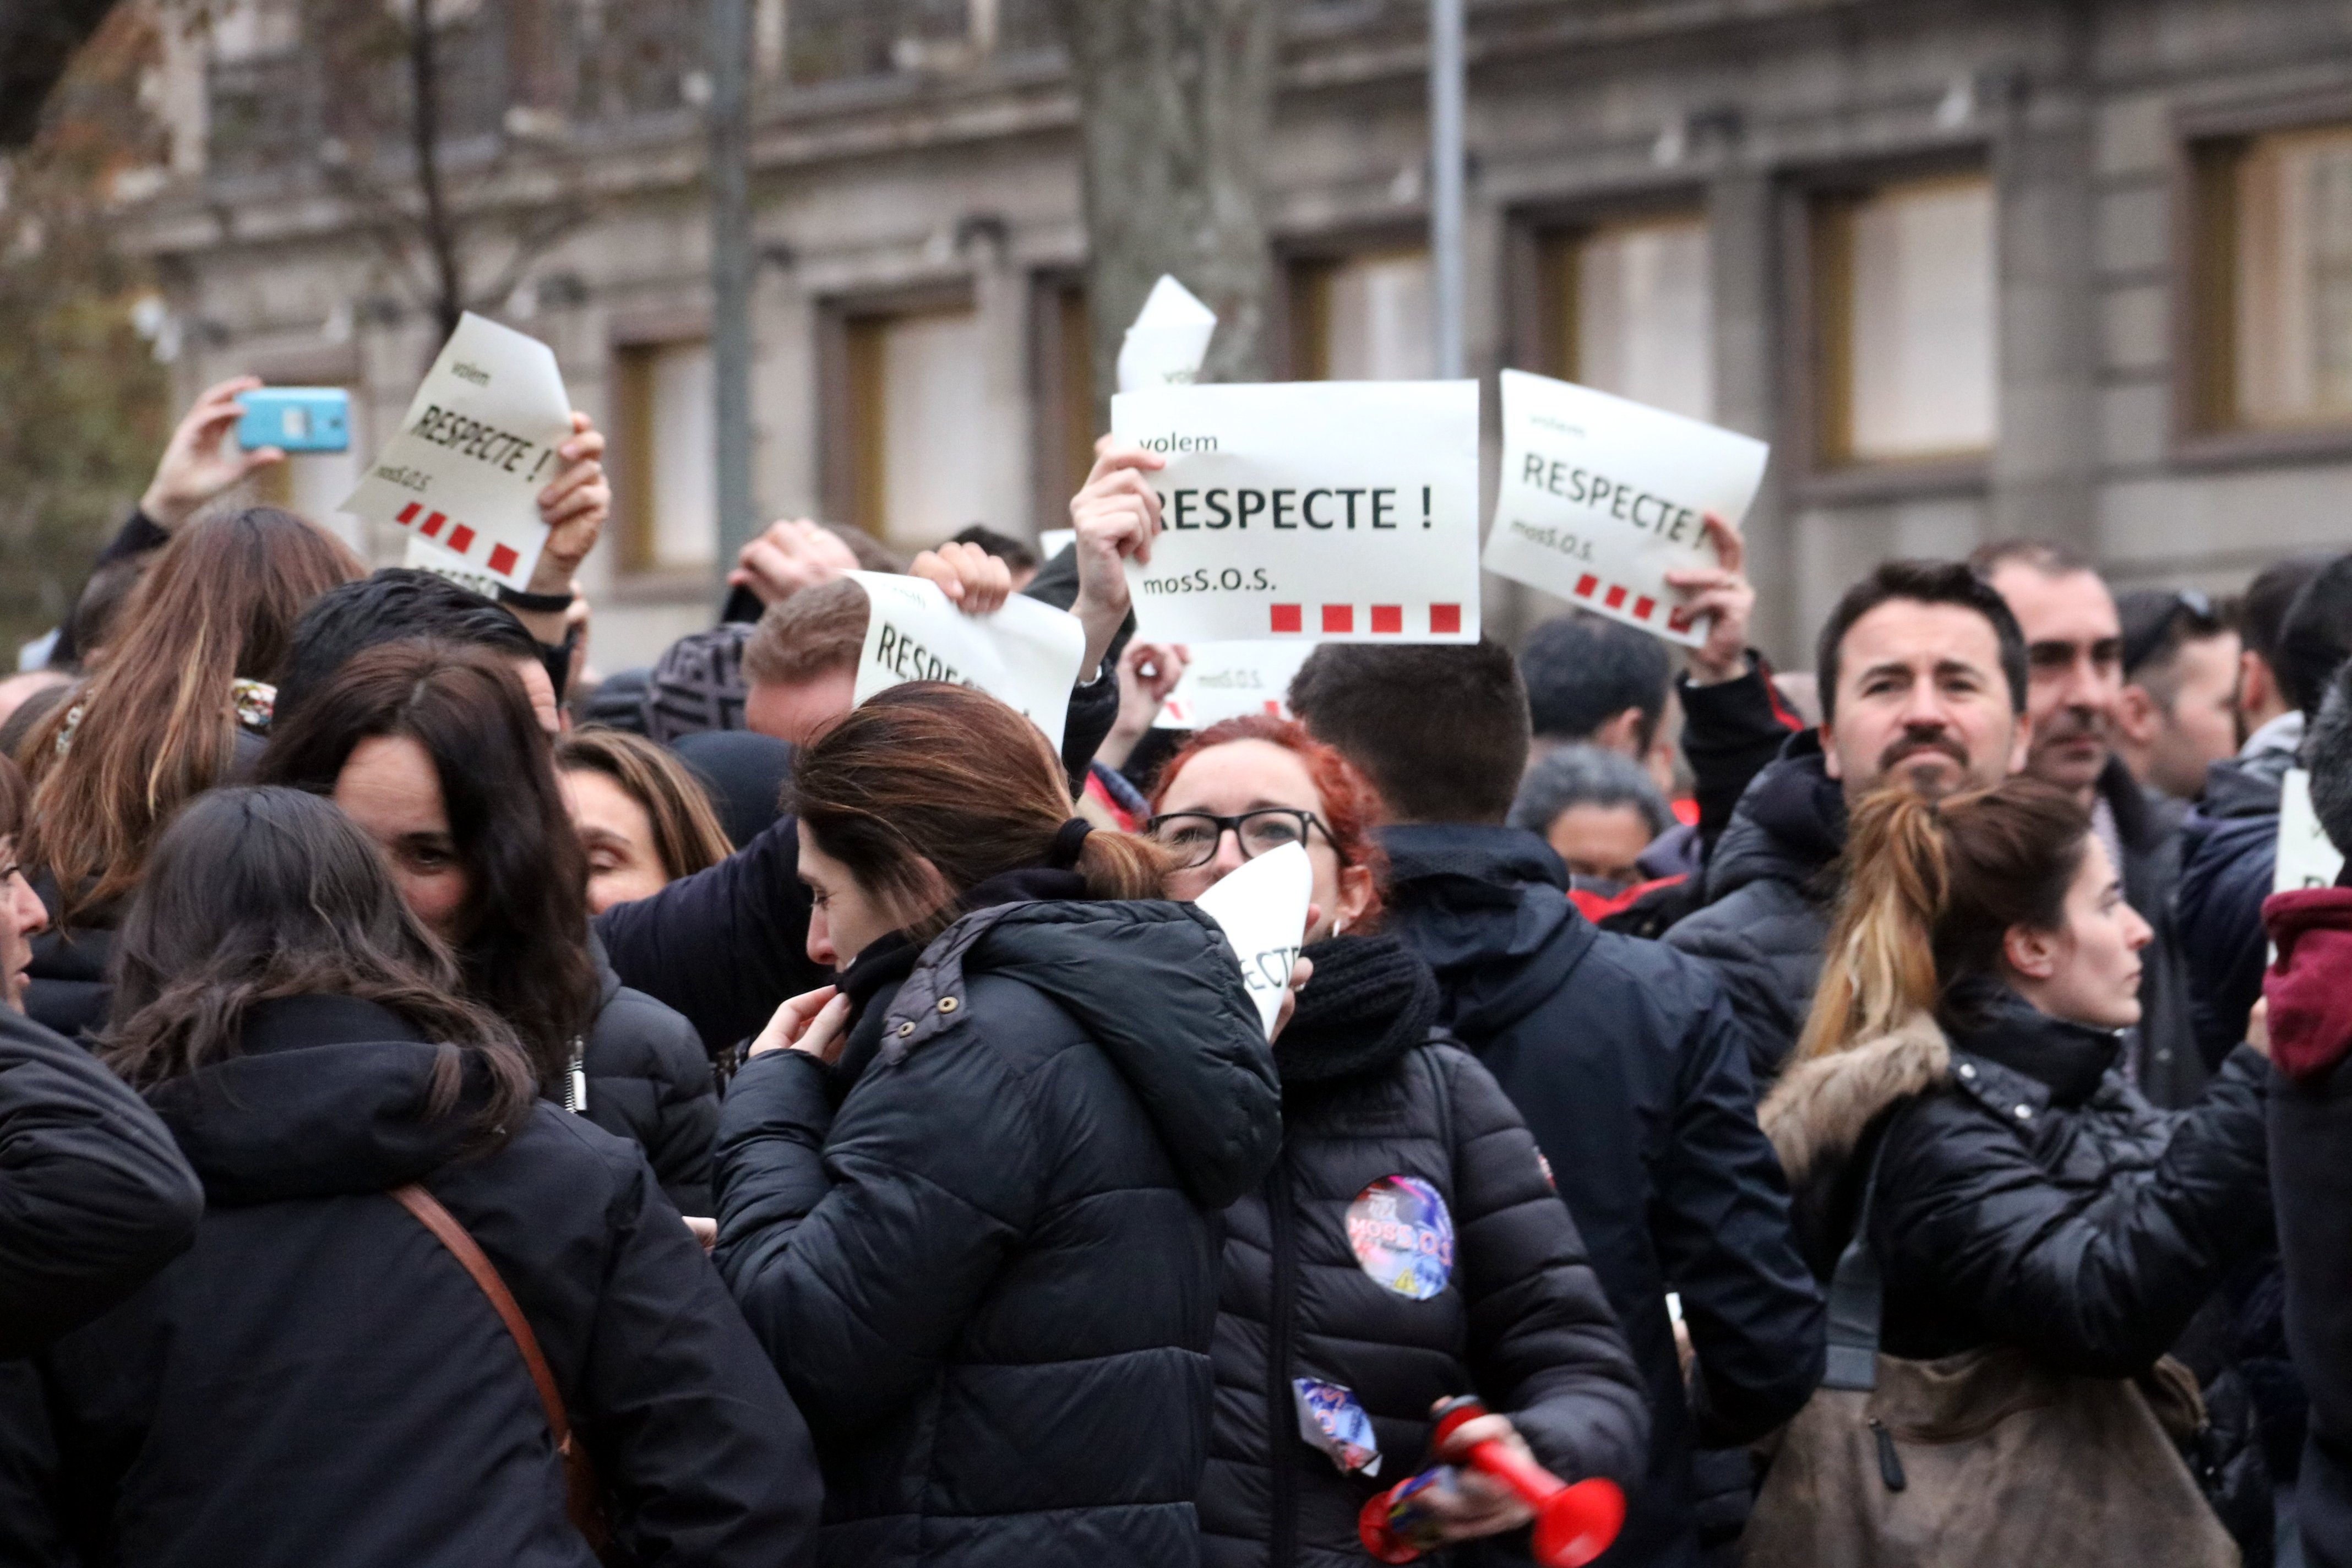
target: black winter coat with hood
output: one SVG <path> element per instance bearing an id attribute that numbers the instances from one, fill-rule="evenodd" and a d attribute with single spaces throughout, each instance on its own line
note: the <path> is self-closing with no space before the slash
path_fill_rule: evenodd
<path id="1" fill-rule="evenodd" d="M 827 1485 L 823 1555 L 827 1563 L 1192 1568 L 1200 1555 L 1195 1504 L 1207 1452 L 1216 1298 L 1216 1213 L 1261 1180 L 1280 1146 L 1279 1095 L 1271 1054 L 1232 952 L 1213 922 L 1186 904 L 1086 901 L 1072 872 L 1020 872 L 968 897 L 976 908 L 920 951 L 895 937 L 875 945 L 840 981 L 860 1007 L 837 1068 L 796 1050 L 755 1057 L 736 1075 L 724 1105 L 717 1167 L 720 1268 L 816 1432 Z"/>
<path id="2" fill-rule="evenodd" d="M 2261 911 L 2273 889 L 2283 783 L 2296 759 L 2295 748 L 2287 745 L 2216 763 L 2208 768 L 2206 793 L 2185 824 L 2174 918 L 2184 947 L 2194 1037 L 2204 1062 L 2216 1065 L 2244 1039 L 2250 1012 L 2260 996 L 2270 955 Z"/>
<path id="3" fill-rule="evenodd" d="M 1689 1501 L 1692 1447 L 1741 1445 L 1780 1425 L 1802 1406 L 1822 1373 L 1824 1321 L 1822 1299 L 1790 1237 L 1788 1195 L 1777 1162 L 1757 1124 L 1745 1037 L 1713 972 L 1658 943 L 1598 931 L 1568 903 L 1566 867 L 1536 835 L 1506 827 L 1423 825 L 1385 830 L 1391 871 L 1389 929 L 1433 966 L 1441 988 L 1440 1019 L 1496 1078 L 1542 1149 L 1646 1384 L 1653 1426 L 1646 1478 L 1629 1495 L 1630 1515 L 1614 1559 L 1627 1565 L 1696 1562 L 1699 1543 Z M 1697 1384 L 1686 1394 L 1664 1298 L 1677 1290 L 1697 1353 Z"/>
<path id="4" fill-rule="evenodd" d="M 590 941 L 599 983 L 597 1011 L 584 1042 L 581 1064 L 587 1097 L 582 1114 L 606 1131 L 638 1142 L 667 1196 L 682 1214 L 705 1216 L 714 1212 L 709 1173 L 719 1110 L 716 1077 L 697 1030 L 682 1015 L 643 993 L 623 985 L 596 941 Z"/>
<path id="5" fill-rule="evenodd" d="M 1283 1085 L 1284 1152 L 1268 1178 L 1228 1210 L 1214 1356 L 1218 1393 L 1211 1458 L 1200 1501 L 1205 1568 L 1361 1564 L 1356 1517 L 1368 1497 L 1428 1465 L 1429 1407 L 1438 1399 L 1473 1392 L 1512 1420 L 1543 1465 L 1567 1479 L 1604 1476 L 1631 1487 L 1647 1467 L 1645 1394 L 1610 1305 L 1524 1122 L 1475 1058 L 1432 1037 L 1438 991 L 1428 968 L 1391 937 L 1340 937 L 1307 949 L 1316 971 L 1274 1053 Z M 1349 1389 L 1378 1439 L 1371 1470 L 1348 1468 L 1302 1437 L 1296 1378 Z M 1400 1250 L 1368 1230 L 1381 1209 L 1411 1204 L 1436 1194 L 1414 1234 L 1451 1239 L 1443 1268 L 1400 1275 Z M 1499 1542 L 1479 1550 L 1526 1559 Z"/>
<path id="6" fill-rule="evenodd" d="M 542 1100 L 495 1152 L 462 1157 L 458 1127 L 424 1115 L 438 1049 L 395 1013 L 346 997 L 308 997 L 260 1004 L 247 1018 L 241 1054 L 157 1088 L 150 1099 L 205 1184 L 208 1205 L 194 1247 L 113 1311 L 59 1341 L 34 1363 L 47 1421 L 13 1408 L 5 1426 L 19 1441 L 1 1459 L 0 1561 L 32 1565 L 58 1560 L 43 1542 L 60 1530 L 83 1564 L 262 1568 L 593 1568 L 597 1561 L 566 1518 L 564 1483 L 542 1408 L 512 1338 L 471 1276 L 387 1190 L 420 1180 L 471 1234 L 521 1305 L 602 1479 L 621 1561 L 772 1568 L 812 1559 L 819 1486 L 805 1427 L 720 1283 L 635 1148 Z M 28 1510 L 21 1488 L 36 1480 L 49 1506 Z"/>

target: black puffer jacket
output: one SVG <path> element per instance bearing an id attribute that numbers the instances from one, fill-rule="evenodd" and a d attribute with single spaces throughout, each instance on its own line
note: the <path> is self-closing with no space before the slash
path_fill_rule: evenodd
<path id="1" fill-rule="evenodd" d="M 193 1242 L 203 1207 L 203 1192 L 165 1128 L 142 1100 L 79 1047 L 0 1006 L 0 1362 L 27 1354 L 117 1303 Z"/>
<path id="2" fill-rule="evenodd" d="M 1787 1189 L 1759 1125 L 1744 1036 L 1712 971 L 1661 944 L 1595 931 L 1566 900 L 1566 867 L 1542 840 L 1520 829 L 1421 824 L 1384 831 L 1393 879 L 1389 928 L 1433 967 L 1442 991 L 1440 1019 L 1496 1078 L 1542 1148 L 1645 1381 L 1653 1426 L 1647 1474 L 1633 1492 L 1617 1560 L 1630 1565 L 1696 1562 L 1700 1541 L 1690 1501 L 1692 1448 L 1748 1443 L 1794 1415 L 1820 1379 L 1823 1356 L 1823 1303 L 1790 1238 Z M 1664 1303 L 1667 1291 L 1678 1291 L 1697 1354 L 1697 1373 L 1687 1392 Z"/>
<path id="3" fill-rule="evenodd" d="M 1218 1211 L 1261 1180 L 1280 1146 L 1279 1098 L 1271 1056 L 1236 963 L 1213 922 L 1185 904 L 1065 901 L 1083 889 L 1072 873 L 1033 872 L 971 900 L 981 905 L 921 951 L 887 938 L 841 981 L 862 1007 L 837 1070 L 793 1050 L 752 1058 L 734 1079 L 724 1108 L 717 1168 L 720 1268 L 816 1431 L 827 1481 L 824 1559 L 831 1563 L 1192 1568 L 1199 1553 L 1195 1509 L 1210 1426 Z M 1025 892 L 1055 901 L 993 902 Z"/>
<path id="4" fill-rule="evenodd" d="M 582 1066 L 587 1087 L 583 1114 L 597 1126 L 639 1143 L 667 1196 L 683 1215 L 708 1215 L 713 1211 L 709 1171 L 719 1111 L 716 1080 L 698 1032 L 684 1016 L 644 993 L 624 986 L 592 937 L 592 948 L 599 979 L 598 1009 L 584 1044 Z"/>
<path id="5" fill-rule="evenodd" d="M 438 1049 L 398 1015 L 347 997 L 306 997 L 260 1004 L 247 1020 L 241 1054 L 161 1087 L 150 1097 L 205 1184 L 209 1205 L 194 1247 L 115 1310 L 59 1341 L 37 1362 L 55 1449 L 26 1443 L 21 1410 L 0 1420 L 11 1451 L 0 1462 L 16 1506 L 0 1509 L 0 1563 L 54 1562 L 38 1544 L 55 1521 L 21 1512 L 24 1471 L 47 1458 L 58 1472 L 41 1488 L 84 1562 L 204 1568 L 593 1567 L 596 1560 L 570 1523 L 547 1419 L 512 1339 L 474 1279 L 387 1190 L 420 1180 L 472 1235 L 522 1307 L 604 1483 L 622 1561 L 772 1567 L 813 1557 L 817 1479 L 805 1428 L 722 1286 L 633 1147 L 542 1100 L 508 1144 L 487 1155 L 457 1159 L 460 1128 L 423 1116 Z"/>
<path id="6" fill-rule="evenodd" d="M 2206 794 L 2184 825 L 2175 909 L 2175 925 L 2183 949 L 2194 1038 L 2205 1064 L 2217 1064 L 2245 1037 L 2247 1019 L 2260 995 L 2270 952 L 2260 910 L 2273 889 L 2283 781 L 2296 758 L 2292 745 L 2215 763 L 2208 770 Z"/>
<path id="7" fill-rule="evenodd" d="M 1264 1184 L 1228 1210 L 1214 1357 L 1219 1388 L 1210 1463 L 1200 1498 L 1204 1563 L 1210 1568 L 1361 1564 L 1356 1516 L 1369 1496 L 1426 1466 L 1429 1406 L 1439 1398 L 1473 1392 L 1512 1418 L 1542 1464 L 1570 1479 L 1601 1475 L 1631 1486 L 1645 1469 L 1648 1420 L 1642 1384 L 1605 1296 L 1525 1125 L 1490 1075 L 1463 1050 L 1431 1039 L 1439 994 L 1428 968 L 1392 938 L 1342 937 L 1307 949 L 1316 972 L 1275 1052 L 1284 1093 L 1284 1153 Z M 1302 1437 L 1295 1378 L 1349 1389 L 1377 1435 L 1375 1469 L 1351 1474 Z M 1397 1289 L 1396 1250 L 1354 1232 L 1382 1206 L 1403 1204 L 1435 1194 L 1421 1231 L 1452 1238 L 1447 1265 Z"/>
<path id="8" fill-rule="evenodd" d="M 1827 775 L 1816 731 L 1792 736 L 1779 759 L 1759 774 L 1742 797 L 1710 860 L 1706 877 L 1706 906 L 1677 922 L 1664 935 L 1668 945 L 1714 964 L 1747 1031 L 1751 1072 L 1757 1084 L 1769 1084 L 1801 1033 L 1817 982 L 1834 891 L 1830 871 L 1845 847 L 1846 812 L 1840 784 Z"/>

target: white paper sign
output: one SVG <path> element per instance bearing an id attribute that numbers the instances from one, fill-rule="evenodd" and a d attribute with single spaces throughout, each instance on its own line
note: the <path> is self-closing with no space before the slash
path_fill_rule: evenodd
<path id="1" fill-rule="evenodd" d="M 960 611 L 936 584 L 925 579 L 855 571 L 846 574 L 866 589 L 871 612 L 853 690 L 853 704 L 860 704 L 878 692 L 911 680 L 944 680 L 972 687 L 1003 700 L 1035 723 L 1057 752 L 1062 743 L 1067 705 L 1085 654 L 1085 631 L 1074 616 L 1040 601 L 1015 594 L 990 616 L 973 616 Z"/>
<path id="2" fill-rule="evenodd" d="M 485 597 L 495 598 L 499 582 L 463 557 L 453 553 L 412 532 L 407 537 L 402 563 L 404 567 L 431 573 Z"/>
<path id="3" fill-rule="evenodd" d="M 2310 795 L 2310 773 L 2303 768 L 2289 769 L 2283 781 L 2273 892 L 2333 887 L 2344 866 L 2344 857 L 2331 842 L 2318 820 Z"/>
<path id="4" fill-rule="evenodd" d="M 1038 550 L 1041 563 L 1049 563 L 1058 557 L 1063 551 L 1075 542 L 1076 530 L 1050 530 L 1041 531 L 1038 537 Z"/>
<path id="5" fill-rule="evenodd" d="M 1286 719 L 1292 717 L 1286 700 L 1290 682 L 1317 645 L 1304 640 L 1219 642 L 1192 645 L 1185 671 L 1162 704 L 1154 728 L 1187 730 L 1202 729 L 1226 719 L 1261 713 Z"/>
<path id="6" fill-rule="evenodd" d="M 1749 437 L 1569 383 L 1507 369 L 1501 375 L 1504 451 L 1494 520 L 1484 559 L 1486 568 L 1678 644 L 1703 643 L 1707 627 L 1685 617 L 1664 576 L 1669 569 L 1716 566 L 1718 559 L 1701 521 L 1710 510 L 1737 528 L 1760 483 L 1769 447 Z"/>
<path id="7" fill-rule="evenodd" d="M 1478 389 L 1475 381 L 1217 384 L 1121 394 L 1113 400 L 1113 432 L 1170 459 L 1150 480 L 1162 500 L 1162 524 L 1149 566 L 1127 563 L 1139 637 L 1181 642 L 1276 638 L 1330 641 L 1463 642 L 1478 637 Z"/>
<path id="8" fill-rule="evenodd" d="M 1194 381 L 1218 321 L 1214 313 L 1171 275 L 1160 276 L 1136 319 L 1126 332 L 1117 364 L 1118 391 L 1129 392 L 1164 385 L 1189 384 Z"/>
<path id="9" fill-rule="evenodd" d="M 446 343 L 402 419 L 400 431 L 386 442 L 341 510 L 373 521 L 398 525 L 461 558 L 467 566 L 517 589 L 526 588 L 547 534 L 535 498 L 562 466 L 555 448 L 572 435 L 569 401 L 553 353 L 543 342 L 468 312 Z"/>
<path id="10" fill-rule="evenodd" d="M 1195 902 L 1219 924 L 1236 952 L 1244 979 L 1269 1037 L 1294 964 L 1299 953 L 1312 896 L 1313 872 L 1306 849 L 1294 843 L 1254 858 L 1210 887 Z"/>

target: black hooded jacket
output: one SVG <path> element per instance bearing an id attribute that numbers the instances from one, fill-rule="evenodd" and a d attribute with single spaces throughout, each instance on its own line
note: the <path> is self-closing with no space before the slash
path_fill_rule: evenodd
<path id="1" fill-rule="evenodd" d="M 0 1007 L 0 1362 L 23 1356 L 114 1305 L 192 1243 L 203 1211 L 203 1192 L 165 1128 L 142 1100 L 79 1047 L 5 1007 Z"/>
<path id="2" fill-rule="evenodd" d="M 2217 1064 L 2245 1037 L 2248 1016 L 2260 996 L 2270 952 L 2260 910 L 2273 889 L 2283 784 L 2297 755 L 2290 747 L 2214 763 L 2208 769 L 2206 793 L 2184 825 L 2175 916 L 2184 952 L 2195 1041 L 2205 1063 Z"/>
<path id="3" fill-rule="evenodd" d="M 1442 991 L 1440 1019 L 1496 1078 L 1542 1149 L 1645 1381 L 1653 1423 L 1647 1477 L 1635 1489 L 1617 1559 L 1627 1565 L 1695 1562 L 1698 1545 L 1689 1501 L 1692 1447 L 1743 1444 L 1779 1426 L 1801 1408 L 1820 1379 L 1823 1356 L 1823 1303 L 1790 1238 L 1787 1188 L 1756 1120 L 1746 1041 L 1721 985 L 1708 969 L 1657 943 L 1595 931 L 1567 901 L 1565 866 L 1534 834 L 1499 827 L 1431 825 L 1392 827 L 1382 835 L 1392 866 L 1390 929 L 1433 966 Z M 1696 1384 L 1686 1395 L 1664 1298 L 1677 1290 L 1698 1358 Z"/>
<path id="4" fill-rule="evenodd" d="M 528 1318 L 604 1483 L 621 1561 L 774 1567 L 812 1558 L 818 1483 L 805 1428 L 720 1283 L 634 1147 L 543 1101 L 496 1152 L 464 1158 L 457 1124 L 424 1115 L 438 1051 L 403 1018 L 368 1002 L 311 996 L 261 1004 L 248 1016 L 241 1054 L 157 1088 L 150 1099 L 205 1184 L 208 1205 L 194 1247 L 114 1310 L 60 1340 L 35 1363 L 47 1423 L 9 1411 L 8 1430 L 48 1436 L 50 1518 L 28 1511 L 20 1494 L 0 1510 L 0 1562 L 50 1563 L 43 1539 L 60 1528 L 86 1564 L 122 1562 L 154 1568 L 593 1567 L 596 1560 L 566 1517 L 563 1482 L 545 1415 L 516 1346 L 485 1294 L 440 1242 L 385 1193 L 421 1180 L 486 1252 Z M 12 1452 L 0 1472 L 20 1482 L 27 1466 Z"/>
<path id="5" fill-rule="evenodd" d="M 599 983 L 597 1011 L 585 1040 L 582 1062 L 587 1098 L 581 1112 L 600 1128 L 639 1143 L 669 1200 L 684 1214 L 706 1217 L 713 1212 L 709 1169 L 719 1110 L 716 1079 L 694 1026 L 673 1009 L 623 984 L 593 938 L 591 944 Z"/>
<path id="6" fill-rule="evenodd" d="M 1280 1144 L 1279 1097 L 1271 1055 L 1236 962 L 1213 921 L 1186 904 L 1069 901 L 1083 887 L 1073 873 L 1027 872 L 1006 896 L 1050 899 L 979 908 L 920 951 L 887 938 L 841 979 L 861 1007 L 837 1069 L 790 1049 L 751 1058 L 733 1079 L 724 1106 L 717 1167 L 720 1268 L 816 1432 L 827 1485 L 823 1556 L 829 1563 L 1193 1568 L 1199 1551 L 1194 1504 L 1207 1452 L 1216 1298 L 1216 1213 L 1262 1180 Z"/>
<path id="7" fill-rule="evenodd" d="M 1646 1468 L 1648 1423 L 1643 1387 L 1608 1301 L 1522 1120 L 1475 1058 L 1431 1034 L 1439 997 L 1429 969 L 1391 937 L 1340 937 L 1307 949 L 1316 971 L 1275 1051 L 1284 1096 L 1284 1152 L 1265 1181 L 1228 1210 L 1214 1356 L 1218 1393 L 1209 1468 L 1200 1497 L 1205 1568 L 1361 1564 L 1356 1517 L 1368 1497 L 1427 1465 L 1428 1412 L 1436 1399 L 1472 1392 L 1511 1418 L 1541 1463 L 1565 1479 L 1603 1476 L 1632 1486 Z M 1378 1438 L 1373 1469 L 1350 1472 L 1302 1437 L 1296 1378 L 1348 1389 Z M 1391 1268 L 1400 1253 L 1366 1230 L 1382 1205 L 1396 1205 L 1405 1177 L 1438 1194 L 1435 1214 L 1418 1216 L 1422 1231 L 1452 1238 L 1444 1268 L 1400 1288 Z"/>

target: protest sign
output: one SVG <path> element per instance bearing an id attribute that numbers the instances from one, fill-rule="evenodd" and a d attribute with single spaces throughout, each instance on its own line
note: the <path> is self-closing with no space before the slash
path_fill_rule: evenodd
<path id="1" fill-rule="evenodd" d="M 1269 1037 L 1294 964 L 1300 952 L 1312 895 L 1313 871 L 1304 847 L 1294 843 L 1253 858 L 1209 888 L 1194 903 L 1216 921 L 1231 943 Z"/>
<path id="2" fill-rule="evenodd" d="M 1075 617 L 1043 602 L 1016 595 L 990 615 L 974 616 L 959 610 L 938 585 L 923 578 L 854 571 L 846 575 L 865 588 L 870 605 L 868 624 L 853 690 L 853 703 L 862 703 L 878 692 L 911 680 L 943 680 L 975 688 L 1001 700 L 1034 722 L 1058 752 L 1061 745 L 1067 707 L 1085 654 L 1085 631 Z"/>
<path id="3" fill-rule="evenodd" d="M 1760 483 L 1769 447 L 1752 438 L 1575 384 L 1507 369 L 1501 375 L 1504 453 L 1494 520 L 1484 559 L 1485 568 L 1679 644 L 1697 646 L 1707 629 L 1684 613 L 1664 575 L 1671 569 L 1717 566 L 1719 558 L 1702 524 L 1709 511 L 1737 528 Z"/>
<path id="4" fill-rule="evenodd" d="M 1140 637 L 1156 641 L 1261 639 L 1423 642 L 1475 641 L 1478 635 L 1478 392 L 1475 381 L 1231 384 L 1169 387 L 1117 395 L 1111 411 L 1114 434 L 1169 459 L 1149 480 L 1162 500 L 1162 526 L 1149 565 L 1127 563 Z"/>
<path id="5" fill-rule="evenodd" d="M 1217 323 L 1216 315 L 1171 276 L 1160 276 L 1133 323 L 1127 330 L 1117 363 L 1118 391 L 1128 392 L 1193 383 Z"/>
<path id="6" fill-rule="evenodd" d="M 497 580 L 459 555 L 448 552 L 413 531 L 407 538 L 402 565 L 406 568 L 429 572 L 482 596 L 494 598 L 499 584 Z"/>
<path id="7" fill-rule="evenodd" d="M 2310 794 L 2310 774 L 2306 769 L 2289 769 L 2283 781 L 2280 816 L 2276 843 L 2273 893 L 2334 886 L 2344 866 L 2344 857 L 2336 847 L 2318 821 Z"/>
<path id="8" fill-rule="evenodd" d="M 400 429 L 383 447 L 341 510 L 375 522 L 397 525 L 462 559 L 467 566 L 513 588 L 526 588 L 548 533 L 537 510 L 537 494 L 562 467 L 555 448 L 572 435 L 570 405 L 553 353 L 539 341 L 468 312 L 446 343 L 402 419 Z"/>
<path id="9" fill-rule="evenodd" d="M 1286 696 L 1291 680 L 1316 644 L 1301 640 L 1289 642 L 1245 641 L 1206 643 L 1190 646 L 1187 668 L 1165 700 L 1154 722 L 1154 728 L 1197 730 L 1229 718 L 1258 714 L 1290 718 Z"/>

